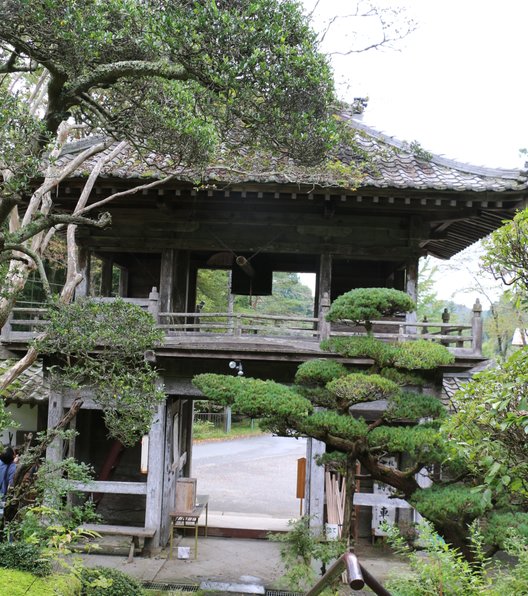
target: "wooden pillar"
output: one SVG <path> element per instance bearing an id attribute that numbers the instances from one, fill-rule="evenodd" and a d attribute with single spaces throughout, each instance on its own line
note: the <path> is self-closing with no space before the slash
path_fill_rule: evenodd
<path id="1" fill-rule="evenodd" d="M 119 287 L 118 294 L 121 297 L 127 297 L 128 295 L 129 277 L 129 273 L 128 269 L 124 267 L 120 267 Z"/>
<path id="2" fill-rule="evenodd" d="M 63 416 L 64 404 L 64 399 L 61 391 L 54 387 L 52 382 L 52 387 L 50 388 L 47 423 L 47 428 L 52 428 L 56 426 Z M 63 448 L 63 441 L 60 437 L 56 437 L 48 447 L 46 451 L 46 460 L 54 462 L 58 462 L 62 460 Z"/>
<path id="3" fill-rule="evenodd" d="M 166 249 L 162 251 L 161 260 L 159 297 L 160 299 L 160 312 L 173 312 L 173 291 L 176 263 L 176 251 L 173 249 Z"/>
<path id="4" fill-rule="evenodd" d="M 172 249 L 167 249 L 162 251 L 161 261 L 160 284 L 160 308 L 161 312 L 186 312 L 189 289 L 189 261 L 190 257 L 188 251 L 179 251 Z"/>
<path id="5" fill-rule="evenodd" d="M 48 429 L 56 426 L 63 416 L 64 404 L 64 400 L 62 392 L 53 387 L 53 382 L 50 389 L 49 398 L 47 425 Z M 55 438 L 48 447 L 46 451 L 46 459 L 48 462 L 57 463 L 63 459 L 63 441 L 59 436 Z M 47 491 L 44 497 L 45 505 L 52 508 L 57 508 L 61 505 L 56 500 L 63 498 L 54 494 L 54 491 Z"/>
<path id="6" fill-rule="evenodd" d="M 187 403 L 187 406 L 184 411 L 184 415 L 182 421 L 182 425 L 185 425 L 186 430 L 185 435 L 185 442 L 184 449 L 186 454 L 186 458 L 183 470 L 183 475 L 190 478 L 192 470 L 192 458 L 193 436 L 194 405 L 194 401 L 190 399 Z"/>
<path id="7" fill-rule="evenodd" d="M 78 254 L 80 273 L 82 274 L 83 278 L 75 290 L 75 298 L 84 297 L 89 296 L 90 292 L 91 259 L 91 251 L 83 247 L 78 247 Z"/>
<path id="8" fill-rule="evenodd" d="M 330 328 L 330 324 L 325 320 L 325 316 L 328 310 L 330 304 L 332 271 L 332 255 L 328 253 L 320 254 L 320 262 L 317 287 L 317 298 L 319 325 L 319 335 L 321 340 L 329 338 Z"/>
<path id="9" fill-rule="evenodd" d="M 101 296 L 106 297 L 111 296 L 112 292 L 112 285 L 113 263 L 113 259 L 109 258 L 104 258 L 102 261 L 101 284 Z"/>
<path id="10" fill-rule="evenodd" d="M 409 259 L 406 266 L 406 292 L 413 300 L 416 303 L 418 295 L 418 281 L 419 261 L 418 257 L 414 257 Z M 417 315 L 416 310 L 406 314 L 406 323 L 417 323 Z M 407 333 L 416 334 L 416 327 L 407 327 Z"/>
<path id="11" fill-rule="evenodd" d="M 310 516 L 310 526 L 314 534 L 321 532 L 323 527 L 324 515 L 325 475 L 324 466 L 320 466 L 315 463 L 315 458 L 326 451 L 326 445 L 322 442 L 308 437 L 307 441 L 306 458 L 306 477 L 305 506 L 304 515 Z"/>
<path id="12" fill-rule="evenodd" d="M 177 254 L 177 265 L 175 273 L 173 292 L 173 299 L 175 312 L 187 312 L 188 308 L 189 284 L 189 271 L 190 255 L 189 251 L 184 251 L 180 250 Z"/>
<path id="13" fill-rule="evenodd" d="M 174 510 L 175 502 L 175 497 L 176 481 L 178 477 L 178 467 L 180 458 L 178 441 L 179 439 L 179 419 L 178 415 L 179 409 L 179 401 L 169 397 L 167 404 L 167 411 L 165 427 L 165 441 L 163 491 L 163 495 L 160 536 L 160 544 L 163 546 L 168 542 L 170 530 L 170 512 Z"/>
<path id="14" fill-rule="evenodd" d="M 472 328 L 472 334 L 473 340 L 472 345 L 474 355 L 482 355 L 483 324 L 482 315 L 482 307 L 479 299 L 477 298 L 475 303 L 473 307 Z"/>
<path id="15" fill-rule="evenodd" d="M 145 540 L 145 550 L 150 553 L 161 545 L 162 510 L 165 445 L 166 411 L 166 401 L 159 405 L 155 414 L 149 435 L 149 447 L 146 503 L 145 522 L 145 527 L 150 528 L 154 528 L 156 531 L 153 538 Z"/>

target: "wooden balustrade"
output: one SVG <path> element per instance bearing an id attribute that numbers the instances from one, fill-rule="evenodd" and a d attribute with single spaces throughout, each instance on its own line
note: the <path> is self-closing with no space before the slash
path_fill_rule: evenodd
<path id="1" fill-rule="evenodd" d="M 366 336 L 365 329 L 351 321 L 342 321 L 338 325 L 327 322 L 325 317 L 331 304 L 321 304 L 320 317 L 285 316 L 254 313 L 159 312 L 159 294 L 154 287 L 147 299 L 123 298 L 126 302 L 136 304 L 151 313 L 168 338 L 176 336 L 185 336 L 190 339 L 193 335 L 214 334 L 231 336 L 235 338 L 256 336 L 319 341 L 331 337 Z M 381 340 L 410 341 L 417 339 L 426 339 L 439 342 L 449 347 L 456 347 L 458 351 L 480 356 L 482 352 L 482 308 L 478 299 L 474 306 L 471 324 L 465 325 L 450 323 L 448 313 L 444 312 L 442 316 L 442 322 L 393 320 L 373 321 L 373 335 Z M 6 343 L 12 341 L 22 342 L 28 341 L 44 328 L 46 309 L 39 307 L 15 307 L 12 312 L 8 321 L 1 331 L 0 340 Z M 114 298 L 95 298 L 104 302 L 114 300 Z"/>

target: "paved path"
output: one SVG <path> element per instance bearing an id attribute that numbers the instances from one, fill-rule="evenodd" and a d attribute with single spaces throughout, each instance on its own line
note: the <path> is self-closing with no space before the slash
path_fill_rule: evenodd
<path id="1" fill-rule="evenodd" d="M 296 497 L 296 484 L 297 460 L 306 455 L 306 439 L 274 437 L 267 435 L 227 441 L 198 443 L 193 446 L 193 463 L 192 476 L 197 478 L 197 493 L 210 495 L 210 511 L 225 513 L 238 513 L 246 515 L 263 515 L 289 519 L 299 515 L 299 501 Z"/>

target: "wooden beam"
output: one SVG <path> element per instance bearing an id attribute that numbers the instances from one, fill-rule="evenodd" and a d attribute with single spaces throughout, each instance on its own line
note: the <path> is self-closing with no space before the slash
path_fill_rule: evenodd
<path id="1" fill-rule="evenodd" d="M 79 269 L 83 277 L 81 281 L 75 289 L 75 298 L 84 297 L 89 296 L 90 292 L 91 257 L 91 252 L 84 247 L 80 246 L 78 248 Z"/>
<path id="2" fill-rule="evenodd" d="M 57 426 L 63 415 L 63 396 L 61 391 L 59 391 L 52 387 L 50 390 L 48 411 L 47 428 L 53 428 Z M 58 435 L 49 446 L 46 451 L 46 459 L 54 463 L 62 461 L 63 441 Z"/>
<path id="3" fill-rule="evenodd" d="M 147 483 L 143 482 L 131 482 L 109 481 L 96 481 L 85 483 L 73 481 L 71 483 L 73 489 L 80 492 L 116 494 L 143 495 L 147 495 Z"/>
<path id="4" fill-rule="evenodd" d="M 173 312 L 173 293 L 177 261 L 177 251 L 171 247 L 162 251 L 161 256 L 161 265 L 159 291 L 160 309 L 161 312 Z"/>
<path id="5" fill-rule="evenodd" d="M 111 296 L 112 290 L 112 286 L 113 260 L 110 256 L 102 260 L 101 285 L 101 296 Z"/>
<path id="6" fill-rule="evenodd" d="M 325 253 L 320 256 L 320 262 L 319 273 L 317 281 L 317 316 L 319 319 L 319 333 L 320 339 L 328 339 L 330 331 L 330 324 L 325 319 L 331 299 L 332 273 L 332 255 L 329 253 Z"/>
<path id="7" fill-rule="evenodd" d="M 150 551 L 154 548 L 161 546 L 162 507 L 163 493 L 163 483 L 165 460 L 164 460 L 166 401 L 158 406 L 149 434 L 149 447 L 146 504 L 145 527 L 157 529 L 154 537 L 145 541 L 145 547 L 146 551 Z"/>
<path id="8" fill-rule="evenodd" d="M 412 299 L 416 303 L 418 296 L 418 283 L 419 261 L 418 257 L 407 260 L 406 271 L 406 292 Z M 417 315 L 416 310 L 406 314 L 406 323 L 415 323 L 417 320 Z M 415 333 L 416 329 L 412 327 L 407 329 L 409 333 Z"/>

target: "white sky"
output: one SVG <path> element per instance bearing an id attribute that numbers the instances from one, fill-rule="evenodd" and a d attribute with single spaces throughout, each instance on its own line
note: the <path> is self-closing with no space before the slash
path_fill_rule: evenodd
<path id="1" fill-rule="evenodd" d="M 528 120 L 526 107 L 528 91 L 524 59 L 526 55 L 526 25 L 528 21 L 528 2 L 517 0 L 405 0 L 392 2 L 380 0 L 375 3 L 391 7 L 406 6 L 408 16 L 416 22 L 416 30 L 394 46 L 398 49 L 373 50 L 346 56 L 332 55 L 331 59 L 340 95 L 348 101 L 357 96 L 369 96 L 369 104 L 362 120 L 367 124 L 405 141 L 416 140 L 427 150 L 477 165 L 496 167 L 521 167 L 526 159 L 519 156 L 519 148 L 528 147 Z M 353 28 L 369 33 L 364 38 L 363 46 L 376 39 L 376 20 L 346 18 L 357 4 L 352 0 L 320 0 L 313 15 L 313 26 L 321 32 L 332 15 L 344 15 L 331 26 L 320 48 L 326 53 L 346 50 L 363 44 L 353 33 Z M 303 0 L 308 13 L 315 5 L 317 0 Z"/>
<path id="2" fill-rule="evenodd" d="M 416 22 L 416 30 L 394 45 L 394 49 L 375 50 L 347 55 L 330 55 L 340 97 L 350 102 L 355 97 L 369 96 L 369 103 L 363 117 L 363 122 L 401 140 L 410 142 L 416 140 L 426 150 L 471 164 L 507 168 L 522 168 L 528 156 L 521 156 L 518 150 L 528 146 L 528 119 L 527 114 L 528 86 L 524 60 L 526 56 L 526 25 L 528 21 L 528 2 L 516 0 L 409 0 L 394 1 L 374 0 L 376 5 L 392 8 L 405 7 L 408 17 Z M 367 46 L 377 39 L 377 19 L 349 18 L 357 3 L 352 0 L 302 0 L 307 12 L 314 10 L 312 24 L 318 32 L 324 31 L 331 17 L 342 15 L 331 26 L 321 46 L 322 51 L 329 53 Z M 477 267 L 476 249 L 470 249 L 458 259 L 463 271 L 443 270 L 438 288 L 438 297 L 472 305 L 479 291 L 457 293 L 456 289 L 474 285 L 466 268 L 475 271 Z"/>

